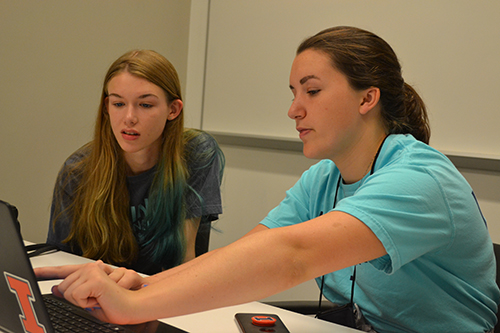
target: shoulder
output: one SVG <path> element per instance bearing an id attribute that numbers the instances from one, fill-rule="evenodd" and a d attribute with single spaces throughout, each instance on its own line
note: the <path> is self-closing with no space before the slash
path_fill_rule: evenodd
<path id="1" fill-rule="evenodd" d="M 66 166 L 71 166 L 77 164 L 82 161 L 86 159 L 89 156 L 92 149 L 92 143 L 88 143 L 83 146 L 71 154 L 66 160 L 64 164 Z"/>
<path id="2" fill-rule="evenodd" d="M 59 172 L 58 178 L 60 182 L 65 179 L 66 181 L 70 180 L 74 180 L 80 177 L 83 171 L 83 166 L 87 158 L 90 154 L 92 147 L 92 143 L 88 143 L 71 154 L 65 161 Z"/>
<path id="3" fill-rule="evenodd" d="M 404 198 L 416 206 L 423 207 L 425 201 L 427 207 L 433 206 L 450 207 L 450 198 L 462 203 L 470 201 L 471 187 L 454 165 L 445 155 L 424 143 L 416 140 L 411 135 L 391 135 L 385 144 L 376 163 L 374 174 L 368 177 L 359 192 L 367 194 L 384 193 L 384 195 L 392 195 L 400 199 Z M 449 209 L 441 209 L 442 212 L 449 212 Z"/>
<path id="4" fill-rule="evenodd" d="M 223 165 L 224 156 L 215 138 L 208 133 L 197 129 L 188 129 L 184 131 L 185 159 L 188 164 L 203 164 L 210 163 L 214 160 L 219 160 Z"/>
<path id="5" fill-rule="evenodd" d="M 376 169 L 390 168 L 400 168 L 405 170 L 410 173 L 413 172 L 425 172 L 431 174 L 447 172 L 458 174 L 458 172 L 453 164 L 445 155 L 434 148 L 424 143 L 417 140 L 412 135 L 390 135 L 381 151 L 380 157 L 377 163 Z"/>
<path id="6" fill-rule="evenodd" d="M 185 149 L 193 151 L 211 149 L 218 148 L 218 144 L 214 137 L 208 133 L 204 131 L 195 129 L 187 129 L 184 131 L 184 135 Z"/>

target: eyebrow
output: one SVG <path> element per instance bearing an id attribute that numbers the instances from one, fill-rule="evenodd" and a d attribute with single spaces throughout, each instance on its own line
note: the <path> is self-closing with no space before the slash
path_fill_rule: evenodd
<path id="1" fill-rule="evenodd" d="M 319 79 L 317 76 L 313 75 L 308 75 L 304 77 L 299 81 L 301 85 L 304 85 L 308 80 L 312 79 L 316 79 L 320 80 Z M 290 89 L 294 89 L 295 88 L 291 85 L 290 84 Z"/>
<path id="2" fill-rule="evenodd" d="M 299 81 L 301 85 L 302 85 L 308 81 L 310 79 L 320 79 L 317 76 L 313 75 L 309 75 L 304 77 Z"/>
<path id="3" fill-rule="evenodd" d="M 148 98 L 149 97 L 153 97 L 157 98 L 159 97 L 154 94 L 150 94 L 150 93 L 148 94 L 144 94 L 138 97 L 140 99 Z M 111 93 L 107 96 L 113 96 L 119 98 L 124 98 L 118 94 L 115 93 Z"/>

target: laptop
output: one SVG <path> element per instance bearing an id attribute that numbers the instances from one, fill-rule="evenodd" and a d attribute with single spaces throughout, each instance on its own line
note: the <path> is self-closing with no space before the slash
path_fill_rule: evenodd
<path id="1" fill-rule="evenodd" d="M 155 333 L 180 333 L 185 331 L 159 321 L 154 321 L 142 324 L 121 326 L 102 322 L 98 320 L 85 310 L 52 295 L 46 295 L 42 296 L 23 242 L 17 217 L 17 209 L 0 200 L 0 331 L 11 333 L 47 333 L 70 332 L 119 332 L 123 333 L 132 332 Z M 84 328 L 70 328 L 69 324 L 77 324 Z M 67 322 L 63 324 L 57 322 L 60 316 Z"/>

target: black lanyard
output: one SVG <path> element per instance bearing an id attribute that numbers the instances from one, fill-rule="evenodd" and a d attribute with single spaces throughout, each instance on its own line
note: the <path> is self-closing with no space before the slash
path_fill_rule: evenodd
<path id="1" fill-rule="evenodd" d="M 355 303 L 353 302 L 356 273 L 356 269 L 357 265 L 354 265 L 353 273 L 350 278 L 352 281 L 351 289 L 350 306 L 353 307 Z M 384 143 L 387 138 L 387 135 L 380 145 L 374 158 L 372 166 L 370 171 L 370 175 L 373 175 L 375 168 L 376 162 L 381 150 Z M 318 315 L 321 311 L 321 306 L 323 294 L 324 283 L 325 275 L 323 275 L 321 279 L 320 295 L 319 300 L 318 311 Z M 333 206 L 332 209 L 334 209 L 336 205 L 339 188 L 342 180 L 342 176 L 340 174 L 338 179 L 335 193 Z"/>

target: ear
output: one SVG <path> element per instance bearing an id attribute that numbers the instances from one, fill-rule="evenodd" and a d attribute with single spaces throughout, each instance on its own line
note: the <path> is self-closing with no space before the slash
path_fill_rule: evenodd
<path id="1" fill-rule="evenodd" d="M 380 89 L 376 87 L 371 87 L 367 89 L 362 91 L 362 100 L 360 106 L 360 114 L 365 115 L 377 105 L 380 99 Z"/>
<path id="2" fill-rule="evenodd" d="M 175 119 L 181 112 L 183 108 L 183 102 L 179 99 L 175 99 L 175 100 L 171 102 L 168 108 L 169 112 L 167 119 L 170 120 L 170 121 Z"/>

